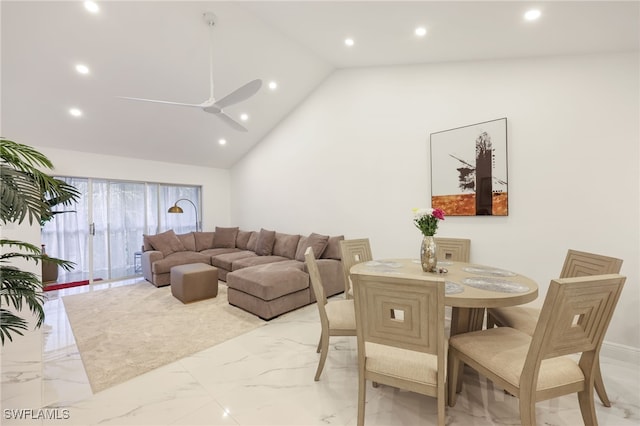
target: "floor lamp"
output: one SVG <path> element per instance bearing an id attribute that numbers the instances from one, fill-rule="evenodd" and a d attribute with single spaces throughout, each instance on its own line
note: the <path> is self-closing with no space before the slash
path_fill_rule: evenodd
<path id="1" fill-rule="evenodd" d="M 191 201 L 188 199 L 180 199 L 175 202 L 173 206 L 168 209 L 168 213 L 183 213 L 183 209 L 176 204 L 181 201 L 186 201 L 190 203 L 194 208 L 196 221 L 196 232 L 200 230 L 199 229 L 198 214 L 196 205 Z"/>

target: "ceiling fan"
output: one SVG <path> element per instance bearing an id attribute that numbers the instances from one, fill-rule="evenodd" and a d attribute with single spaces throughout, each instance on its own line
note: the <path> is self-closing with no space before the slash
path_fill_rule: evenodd
<path id="1" fill-rule="evenodd" d="M 200 108 L 206 112 L 214 114 L 223 121 L 236 130 L 246 132 L 246 128 L 224 112 L 224 108 L 236 104 L 249 98 L 259 91 L 262 85 L 262 80 L 258 79 L 253 80 L 230 93 L 217 101 L 214 97 L 213 68 L 213 43 L 210 39 L 209 54 L 210 76 L 210 89 L 209 98 L 205 101 L 199 104 L 182 103 L 169 101 L 148 99 L 129 97 L 118 97 L 123 99 L 172 105 Z M 203 14 L 205 22 L 209 27 L 212 35 L 216 18 L 213 13 L 208 12 Z"/>

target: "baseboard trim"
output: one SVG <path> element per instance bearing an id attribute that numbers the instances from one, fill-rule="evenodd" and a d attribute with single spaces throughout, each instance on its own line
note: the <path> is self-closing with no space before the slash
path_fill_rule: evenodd
<path id="1" fill-rule="evenodd" d="M 608 342 L 603 342 L 600 353 L 601 356 L 611 358 L 616 360 L 635 364 L 636 365 L 640 365 L 640 349 L 634 347 Z"/>

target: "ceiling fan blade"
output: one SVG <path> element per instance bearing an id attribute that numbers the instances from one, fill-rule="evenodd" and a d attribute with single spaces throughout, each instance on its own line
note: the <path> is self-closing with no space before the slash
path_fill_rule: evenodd
<path id="1" fill-rule="evenodd" d="M 140 98 L 128 97 L 117 97 L 121 99 L 122 99 L 138 101 L 156 103 L 157 103 L 182 106 L 193 107 L 202 107 L 203 104 L 197 104 L 183 103 L 167 101 Z"/>
<path id="2" fill-rule="evenodd" d="M 223 110 L 226 107 L 237 103 L 245 100 L 249 98 L 258 92 L 262 85 L 262 80 L 257 79 L 251 81 L 243 86 L 237 89 L 221 99 L 215 102 L 214 106 L 216 106 Z"/>
<path id="3" fill-rule="evenodd" d="M 216 113 L 214 114 L 231 127 L 238 131 L 247 132 L 248 130 L 243 126 L 228 115 L 223 112 L 219 112 L 221 113 Z"/>

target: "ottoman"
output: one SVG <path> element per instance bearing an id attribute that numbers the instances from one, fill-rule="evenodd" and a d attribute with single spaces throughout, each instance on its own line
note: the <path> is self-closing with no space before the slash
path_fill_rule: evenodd
<path id="1" fill-rule="evenodd" d="M 195 263 L 172 267 L 170 271 L 170 282 L 172 295 L 184 303 L 216 297 L 218 292 L 218 269 L 203 263 Z"/>

